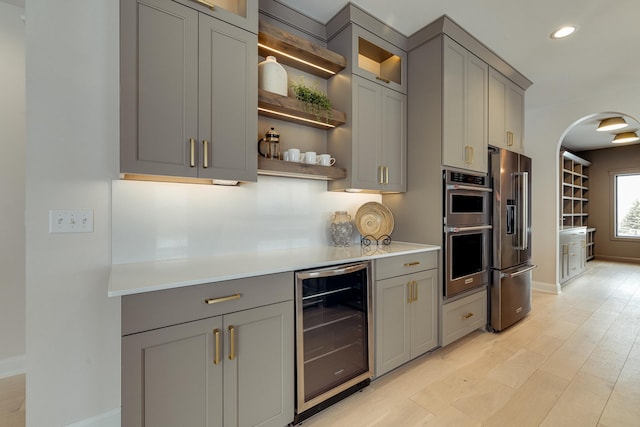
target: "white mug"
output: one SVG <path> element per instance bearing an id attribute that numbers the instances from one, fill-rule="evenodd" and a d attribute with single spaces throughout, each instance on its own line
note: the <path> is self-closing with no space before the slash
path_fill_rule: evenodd
<path id="1" fill-rule="evenodd" d="M 316 152 L 310 152 L 312 151 L 304 153 L 303 157 L 301 160 L 308 164 L 316 164 L 317 162 L 317 156 Z"/>
<path id="2" fill-rule="evenodd" d="M 289 160 L 293 162 L 300 162 L 301 160 L 301 154 L 299 149 L 295 148 L 292 148 L 288 150 L 289 154 Z"/>
<path id="3" fill-rule="evenodd" d="M 330 154 L 321 154 L 317 156 L 318 162 L 319 165 L 326 166 L 331 166 L 335 163 L 336 159 L 332 158 Z"/>
<path id="4" fill-rule="evenodd" d="M 286 150 L 282 152 L 282 160 L 285 161 L 290 161 L 290 157 L 289 150 Z"/>

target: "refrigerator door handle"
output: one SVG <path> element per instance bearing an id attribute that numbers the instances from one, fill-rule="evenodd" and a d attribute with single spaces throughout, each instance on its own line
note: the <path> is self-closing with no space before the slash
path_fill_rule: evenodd
<path id="1" fill-rule="evenodd" d="M 519 213 L 518 236 L 516 249 L 521 250 L 528 249 L 528 226 L 529 222 L 528 213 L 529 209 L 528 202 L 529 204 L 528 172 L 519 172 L 519 173 L 514 174 L 520 178 L 520 184 L 518 187 L 518 198 L 519 196 L 518 204 L 520 208 Z"/>
<path id="2" fill-rule="evenodd" d="M 518 276 L 528 272 L 538 267 L 536 266 L 538 265 L 532 265 L 525 268 L 512 273 L 503 273 L 501 274 L 501 278 L 505 278 L 503 277 L 510 278 L 516 277 Z"/>

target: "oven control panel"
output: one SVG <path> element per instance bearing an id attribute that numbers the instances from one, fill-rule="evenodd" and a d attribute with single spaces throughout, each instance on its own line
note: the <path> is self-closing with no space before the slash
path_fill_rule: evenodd
<path id="1" fill-rule="evenodd" d="M 487 182 L 487 177 L 483 175 L 476 175 L 455 171 L 448 171 L 449 175 L 447 181 L 449 183 L 456 183 L 473 185 L 485 187 Z"/>

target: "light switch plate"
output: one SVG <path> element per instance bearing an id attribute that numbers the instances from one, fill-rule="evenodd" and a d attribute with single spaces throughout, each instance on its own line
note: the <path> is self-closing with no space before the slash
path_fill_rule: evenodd
<path id="1" fill-rule="evenodd" d="M 78 209 L 76 210 L 49 210 L 49 233 L 84 233 L 93 232 L 93 209 Z"/>

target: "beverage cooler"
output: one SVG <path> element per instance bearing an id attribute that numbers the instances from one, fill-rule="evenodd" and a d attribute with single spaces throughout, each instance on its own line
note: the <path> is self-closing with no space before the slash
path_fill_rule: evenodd
<path id="1" fill-rule="evenodd" d="M 298 423 L 344 397 L 368 385 L 372 376 L 373 363 L 372 359 L 371 268 L 368 262 L 360 263 L 296 272 L 296 414 L 294 423 Z"/>

